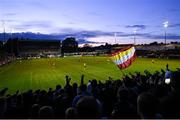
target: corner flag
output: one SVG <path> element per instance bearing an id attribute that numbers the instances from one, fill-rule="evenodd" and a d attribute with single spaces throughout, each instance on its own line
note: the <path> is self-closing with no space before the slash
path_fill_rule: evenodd
<path id="1" fill-rule="evenodd" d="M 132 46 L 130 46 L 126 48 L 118 51 L 114 53 L 111 54 L 111 58 L 114 63 L 120 68 L 118 69 L 124 69 L 130 66 L 132 62 L 136 59 L 135 48 Z"/>

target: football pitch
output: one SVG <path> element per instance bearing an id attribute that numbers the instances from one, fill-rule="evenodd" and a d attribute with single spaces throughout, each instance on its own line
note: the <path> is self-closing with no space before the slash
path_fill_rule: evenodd
<path id="1" fill-rule="evenodd" d="M 119 69 L 115 64 L 110 61 L 108 57 L 67 57 L 63 58 L 45 58 L 37 59 L 21 60 L 17 60 L 7 65 L 0 67 L 0 89 L 7 87 L 9 89 L 7 93 L 13 93 L 19 90 L 22 92 L 31 89 L 35 90 L 40 89 L 46 89 L 46 90 L 51 87 L 54 88 L 58 84 L 63 85 L 61 86 L 65 85 L 65 76 L 68 75 L 72 78 L 71 81 L 71 85 L 75 82 L 80 83 L 81 75 L 83 74 L 85 75 L 84 79 L 86 83 L 90 80 L 94 79 L 103 81 L 107 80 L 109 76 L 113 78 L 114 80 L 119 79 L 122 77 L 122 72 L 126 74 L 130 73 L 134 74 L 135 71 L 139 71 L 139 72 L 143 73 L 144 70 L 149 70 L 147 71 L 153 72 L 157 70 L 159 71 L 162 69 L 166 70 L 165 69 L 167 63 L 169 64 L 169 68 L 172 70 L 176 70 L 176 68 L 180 68 L 180 60 L 178 59 L 153 59 L 155 63 L 152 63 L 152 59 L 148 58 L 137 58 L 133 64 L 125 70 L 121 71 Z M 86 67 L 84 67 L 84 63 L 86 63 Z"/>

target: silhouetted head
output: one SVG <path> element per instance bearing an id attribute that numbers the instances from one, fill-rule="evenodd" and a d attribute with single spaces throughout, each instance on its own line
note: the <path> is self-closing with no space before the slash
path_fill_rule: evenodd
<path id="1" fill-rule="evenodd" d="M 77 118 L 77 110 L 75 108 L 71 107 L 67 109 L 65 113 L 66 120 L 67 119 L 73 119 Z"/>
<path id="2" fill-rule="evenodd" d="M 92 86 L 95 87 L 97 86 L 97 80 L 93 79 L 91 82 Z"/>
<path id="3" fill-rule="evenodd" d="M 39 118 L 53 118 L 54 112 L 53 108 L 49 106 L 44 106 L 40 108 L 39 113 Z"/>
<path id="4" fill-rule="evenodd" d="M 73 85 L 73 88 L 78 88 L 78 84 L 77 83 L 73 83 L 72 87 Z"/>
<path id="5" fill-rule="evenodd" d="M 62 88 L 61 85 L 56 85 L 56 90 L 58 90 Z"/>
<path id="6" fill-rule="evenodd" d="M 153 94 L 147 93 L 143 93 L 139 95 L 137 101 L 137 108 L 138 114 L 139 114 L 141 118 L 147 118 L 145 119 L 152 118 L 150 119 L 155 118 L 155 116 L 157 112 L 158 106 L 158 102 L 157 98 L 152 95 Z"/>
<path id="7" fill-rule="evenodd" d="M 38 114 L 40 107 L 38 104 L 34 104 L 33 106 L 32 104 L 31 113 L 31 118 L 38 118 Z"/>
<path id="8" fill-rule="evenodd" d="M 49 88 L 48 91 L 52 91 L 52 88 Z"/>
<path id="9" fill-rule="evenodd" d="M 101 114 L 101 110 L 100 105 L 94 97 L 86 96 L 84 97 L 83 97 L 78 101 L 76 105 L 78 116 L 80 118 L 84 118 L 88 119 L 86 118 L 90 119 L 95 118 L 100 118 Z"/>
<path id="10" fill-rule="evenodd" d="M 128 99 L 128 97 L 129 93 L 127 89 L 125 88 L 120 87 L 118 90 L 117 95 L 118 98 L 122 101 L 127 101 Z"/>

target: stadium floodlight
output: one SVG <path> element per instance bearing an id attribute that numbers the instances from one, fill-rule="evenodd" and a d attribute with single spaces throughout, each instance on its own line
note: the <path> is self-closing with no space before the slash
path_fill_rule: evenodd
<path id="1" fill-rule="evenodd" d="M 167 21 L 162 24 L 164 24 L 164 28 L 167 28 L 168 26 L 168 21 Z"/>
<path id="2" fill-rule="evenodd" d="M 166 35 L 166 30 L 168 26 L 169 22 L 168 24 L 168 21 L 167 21 L 163 23 L 163 25 L 165 29 L 165 46 L 166 44 L 166 40 L 167 42 L 166 38 L 167 40 Z"/>

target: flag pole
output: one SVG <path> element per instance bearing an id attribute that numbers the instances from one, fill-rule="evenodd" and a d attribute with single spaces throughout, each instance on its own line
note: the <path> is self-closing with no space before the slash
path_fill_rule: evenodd
<path id="1" fill-rule="evenodd" d="M 121 68 L 120 70 L 123 76 L 125 76 L 125 74 Z"/>

